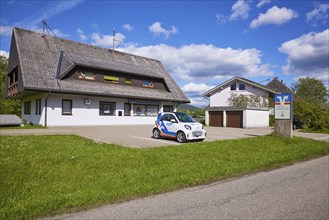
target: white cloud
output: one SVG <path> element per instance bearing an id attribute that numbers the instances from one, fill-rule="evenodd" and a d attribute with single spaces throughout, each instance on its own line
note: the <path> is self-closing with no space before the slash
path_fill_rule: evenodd
<path id="1" fill-rule="evenodd" d="M 123 29 L 127 30 L 129 32 L 133 30 L 133 26 L 132 26 L 129 24 L 124 24 L 123 27 Z"/>
<path id="2" fill-rule="evenodd" d="M 328 19 L 329 3 L 326 4 L 322 3 L 324 4 L 319 4 L 315 9 L 311 11 L 306 14 L 306 18 L 307 22 L 313 23 L 312 24 L 312 25 L 316 25 L 317 23 L 322 21 L 325 25 L 327 23 Z"/>
<path id="3" fill-rule="evenodd" d="M 54 16 L 59 14 L 65 11 L 70 10 L 74 8 L 84 1 L 82 0 L 69 0 L 65 1 L 59 1 L 53 2 L 30 17 L 20 23 L 24 26 L 34 26 L 38 24 L 41 24 L 42 19 L 47 19 Z"/>
<path id="4" fill-rule="evenodd" d="M 59 14 L 65 11 L 70 10 L 74 8 L 78 5 L 84 1 L 82 0 L 68 0 L 66 1 L 55 1 L 50 3 L 47 7 L 43 8 L 39 11 L 31 16 L 20 22 L 16 22 L 15 26 L 29 29 L 37 32 L 42 33 L 42 28 L 40 28 L 42 20 L 47 19 L 54 16 Z M 5 26 L 1 25 L 0 35 L 5 36 L 11 36 L 12 26 L 5 25 L 7 26 Z M 63 33 L 58 29 L 53 29 L 52 31 L 54 32 L 56 36 L 61 37 L 68 37 L 69 35 Z"/>
<path id="5" fill-rule="evenodd" d="M 226 23 L 228 19 L 227 16 L 217 13 L 216 16 L 215 14 L 217 24 L 222 24 Z"/>
<path id="6" fill-rule="evenodd" d="M 0 56 L 5 56 L 8 60 L 9 56 L 9 52 L 3 51 L 5 50 L 0 50 Z"/>
<path id="7" fill-rule="evenodd" d="M 111 35 L 102 35 L 98 33 L 93 33 L 91 37 L 93 41 L 92 44 L 94 45 L 106 47 L 113 47 L 113 36 Z M 125 36 L 124 35 L 120 33 L 116 33 L 114 39 L 114 46 L 116 47 L 125 40 Z"/>
<path id="8" fill-rule="evenodd" d="M 298 17 L 298 13 L 296 11 L 282 7 L 284 8 L 279 8 L 276 6 L 271 7 L 273 8 L 268 9 L 268 10 L 265 14 L 261 13 L 260 13 L 258 18 L 253 20 L 250 25 L 250 27 L 254 29 L 259 27 L 260 26 L 271 24 L 280 25 L 285 23 L 294 18 Z"/>
<path id="9" fill-rule="evenodd" d="M 94 22 L 94 23 L 91 24 L 90 26 L 91 26 L 93 30 L 97 31 L 99 29 L 99 25 L 98 24 Z"/>
<path id="10" fill-rule="evenodd" d="M 259 8 L 267 4 L 271 3 L 271 0 L 259 0 L 259 1 L 256 6 L 258 8 Z"/>
<path id="11" fill-rule="evenodd" d="M 208 85 L 203 83 L 199 84 L 193 83 L 194 82 L 186 84 L 181 88 L 191 101 L 191 105 L 205 107 L 203 106 L 207 106 L 209 104 L 209 100 L 202 97 L 201 94 L 207 91 L 212 88 L 214 87 L 212 86 L 208 86 Z"/>
<path id="12" fill-rule="evenodd" d="M 242 0 L 238 0 L 237 3 L 236 1 L 232 7 L 232 13 L 230 17 L 229 16 L 229 20 L 235 20 L 241 17 L 243 19 L 247 19 L 249 16 L 250 7 L 248 3 Z"/>
<path id="13" fill-rule="evenodd" d="M 0 28 L 0 36 L 11 36 L 13 27 L 8 25 L 1 25 Z"/>
<path id="14" fill-rule="evenodd" d="M 79 28 L 76 30 L 79 35 L 80 38 L 84 43 L 88 38 L 80 28 Z"/>
<path id="15" fill-rule="evenodd" d="M 200 83 L 211 82 L 215 79 L 221 79 L 233 76 L 240 76 L 249 77 L 256 76 L 273 75 L 270 65 L 261 63 L 261 52 L 254 48 L 242 50 L 243 49 L 219 48 L 212 45 L 197 44 L 186 45 L 178 48 L 163 44 L 159 44 L 161 45 L 138 47 L 132 45 L 119 49 L 126 52 L 148 57 L 160 60 L 176 80 L 182 80 L 190 82 L 196 82 Z"/>
<path id="16" fill-rule="evenodd" d="M 183 86 L 182 89 L 184 92 L 191 93 L 196 93 L 201 94 L 209 90 L 211 87 L 203 83 L 199 84 L 193 83 L 194 82 L 190 83 L 189 83 Z"/>
<path id="17" fill-rule="evenodd" d="M 227 21 L 231 21 L 236 20 L 240 18 L 243 19 L 247 19 L 249 16 L 250 7 L 248 3 L 243 0 L 238 0 L 233 4 L 232 9 L 231 8 L 232 13 L 230 16 L 226 16 L 222 14 L 218 13 L 215 15 L 217 24 L 223 24 L 227 22 Z"/>
<path id="18" fill-rule="evenodd" d="M 197 97 L 191 97 L 187 95 L 191 102 L 190 105 L 202 108 L 205 107 L 209 106 L 209 99 L 207 99 L 203 97 L 200 95 Z"/>
<path id="19" fill-rule="evenodd" d="M 165 39 L 168 39 L 171 34 L 174 34 L 178 32 L 178 30 L 175 26 L 171 26 L 171 30 L 167 29 L 166 29 L 162 27 L 160 22 L 156 22 L 154 23 L 150 26 L 149 27 L 150 32 L 155 33 L 153 34 L 158 35 L 163 34 L 165 37 Z"/>
<path id="20" fill-rule="evenodd" d="M 283 73 L 288 74 L 297 74 L 301 76 L 311 76 L 316 77 L 323 80 L 329 80 L 329 65 L 328 61 L 329 57 L 329 29 L 327 29 L 322 32 L 317 33 L 315 32 L 311 32 L 303 35 L 298 38 L 288 41 L 282 44 L 280 48 L 277 49 L 281 52 L 288 54 L 287 63 L 286 65 L 282 67 Z"/>

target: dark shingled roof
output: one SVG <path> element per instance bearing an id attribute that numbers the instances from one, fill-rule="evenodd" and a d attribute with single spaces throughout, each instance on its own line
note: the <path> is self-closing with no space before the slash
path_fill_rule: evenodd
<path id="1" fill-rule="evenodd" d="M 266 86 L 274 90 L 279 93 L 292 93 L 292 90 L 287 87 L 283 82 L 284 81 L 280 81 L 276 76 L 272 81 L 267 84 Z"/>
<path id="2" fill-rule="evenodd" d="M 189 100 L 170 75 L 161 63 L 157 60 L 90 45 L 56 37 L 50 36 L 43 36 L 42 34 L 18 28 L 14 28 L 13 33 L 13 40 L 16 44 L 20 70 L 23 83 L 19 91 L 29 90 L 44 91 L 49 91 L 65 93 L 81 94 L 98 95 L 114 97 L 121 97 L 171 101 L 182 103 L 189 103 Z M 141 77 L 151 78 L 163 80 L 167 86 L 169 91 L 111 84 L 106 83 L 67 79 L 63 79 L 75 66 L 88 67 L 103 70 L 112 70 Z M 12 69 L 9 64 L 8 73 Z"/>

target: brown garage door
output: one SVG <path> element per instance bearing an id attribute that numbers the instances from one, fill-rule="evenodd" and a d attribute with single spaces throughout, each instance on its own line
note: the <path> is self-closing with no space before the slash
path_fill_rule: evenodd
<path id="1" fill-rule="evenodd" d="M 209 126 L 223 127 L 223 112 L 221 111 L 210 111 L 209 114 Z"/>
<path id="2" fill-rule="evenodd" d="M 243 119 L 243 111 L 227 111 L 226 114 L 226 126 L 229 127 L 241 128 L 244 126 L 242 125 Z"/>

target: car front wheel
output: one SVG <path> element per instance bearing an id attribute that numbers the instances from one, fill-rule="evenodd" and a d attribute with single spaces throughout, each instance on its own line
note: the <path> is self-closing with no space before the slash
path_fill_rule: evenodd
<path id="1" fill-rule="evenodd" d="M 153 128 L 153 136 L 155 139 L 159 139 L 161 137 L 159 129 L 155 128 L 154 130 Z"/>
<path id="2" fill-rule="evenodd" d="M 184 132 L 180 131 L 179 131 L 176 136 L 177 141 L 180 143 L 185 143 L 186 141 L 186 137 Z"/>

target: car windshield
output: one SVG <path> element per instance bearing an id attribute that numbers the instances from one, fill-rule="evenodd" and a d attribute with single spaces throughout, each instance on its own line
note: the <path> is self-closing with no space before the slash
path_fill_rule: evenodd
<path id="1" fill-rule="evenodd" d="M 189 115 L 185 113 L 176 112 L 174 113 L 180 122 L 195 122 L 195 120 Z"/>

